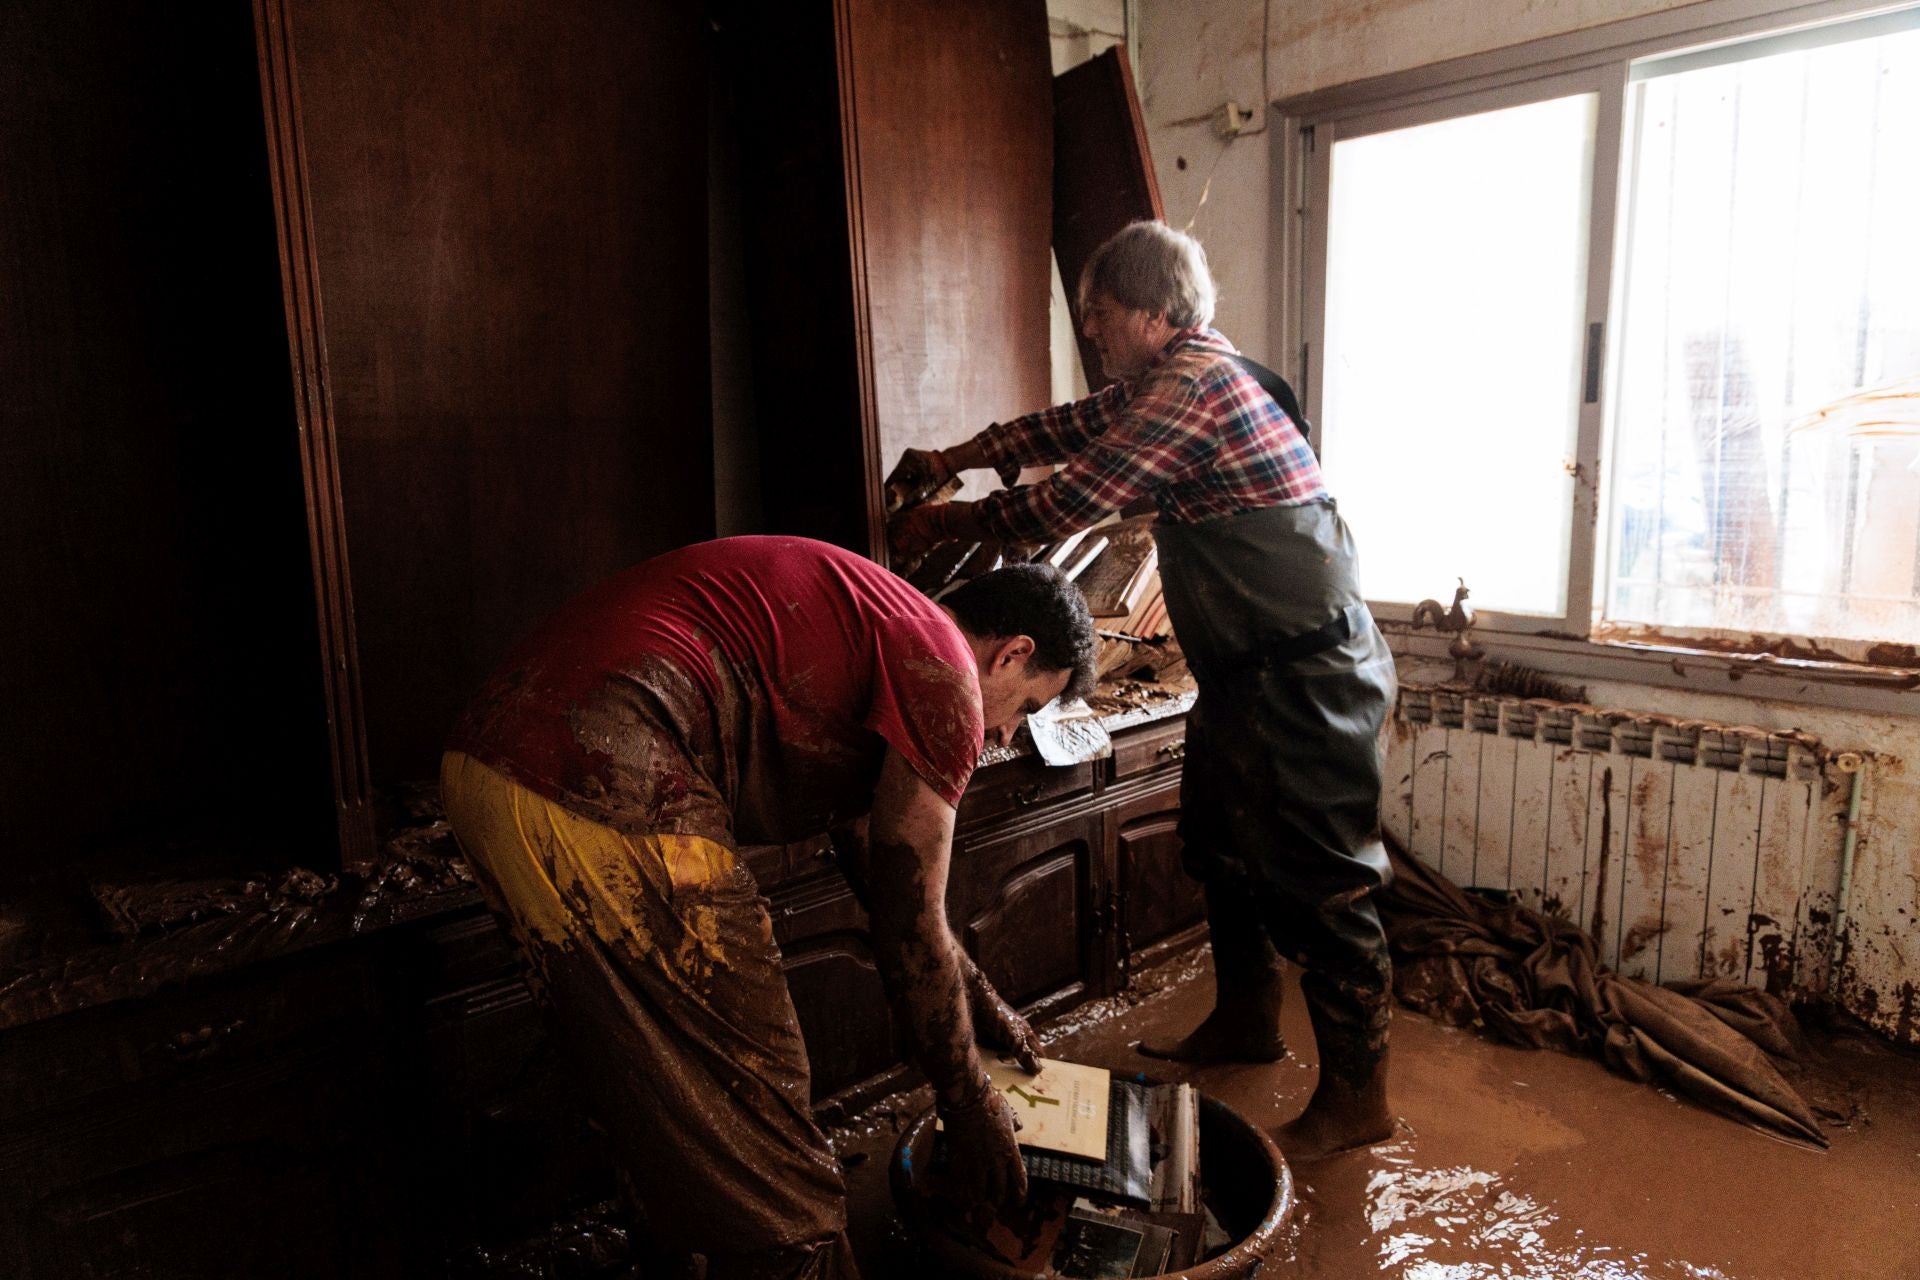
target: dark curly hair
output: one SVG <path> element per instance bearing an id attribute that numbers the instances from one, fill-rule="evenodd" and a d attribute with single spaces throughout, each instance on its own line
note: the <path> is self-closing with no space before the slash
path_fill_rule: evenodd
<path id="1" fill-rule="evenodd" d="M 945 595 L 940 602 L 949 608 L 967 631 L 977 636 L 999 638 L 1028 636 L 1036 646 L 1028 664 L 1049 671 L 1069 671 L 1073 674 L 1061 696 L 1063 700 L 1082 697 L 1093 689 L 1095 677 L 1095 639 L 1093 623 L 1082 592 L 1055 567 L 1038 564 L 1018 564 L 983 574 Z"/>

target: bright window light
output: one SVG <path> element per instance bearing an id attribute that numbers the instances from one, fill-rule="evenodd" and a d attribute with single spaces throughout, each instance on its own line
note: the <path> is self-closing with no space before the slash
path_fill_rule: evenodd
<path id="1" fill-rule="evenodd" d="M 1609 479 L 1604 618 L 1614 624 L 1910 643 L 1920 639 L 1920 31 L 1908 30 L 1660 73 L 1659 63 L 1640 69 L 1628 121 L 1622 310 Z"/>
<path id="2" fill-rule="evenodd" d="M 1456 578 L 1465 577 L 1478 608 L 1556 617 L 1566 610 L 1576 439 L 1582 384 L 1595 95 L 1576 95 L 1337 141 L 1332 151 L 1327 254 L 1323 418 L 1326 478 L 1361 542 L 1363 587 L 1369 599 L 1401 603 L 1450 597 Z"/>

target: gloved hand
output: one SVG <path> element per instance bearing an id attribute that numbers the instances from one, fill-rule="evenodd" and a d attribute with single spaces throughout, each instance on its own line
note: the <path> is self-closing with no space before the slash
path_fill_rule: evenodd
<path id="1" fill-rule="evenodd" d="M 951 479 L 954 473 L 941 451 L 908 448 L 886 479 L 885 486 L 889 499 L 889 511 L 897 511 L 903 506 L 919 501 Z"/>
<path id="2" fill-rule="evenodd" d="M 945 528 L 949 504 L 927 504 L 910 508 L 892 519 L 888 526 L 889 541 L 895 560 L 909 562 L 916 560 L 937 545 L 951 539 Z"/>
<path id="3" fill-rule="evenodd" d="M 1019 1204 L 1027 1195 L 1027 1175 L 1014 1135 L 1020 1125 L 1009 1102 L 982 1074 L 979 1094 L 964 1104 L 938 1107 L 950 1146 L 948 1176 L 954 1196 L 963 1206 L 984 1205 L 997 1209 Z"/>
<path id="4" fill-rule="evenodd" d="M 982 1045 L 999 1050 L 1015 1058 L 1028 1074 L 1038 1074 L 1039 1068 L 1040 1040 L 1028 1022 L 1003 1000 L 987 979 L 971 961 L 965 961 L 964 980 L 975 1039 Z"/>

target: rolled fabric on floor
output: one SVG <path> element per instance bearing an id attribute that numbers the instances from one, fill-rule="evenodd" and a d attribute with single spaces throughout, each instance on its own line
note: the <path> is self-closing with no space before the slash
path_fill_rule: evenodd
<path id="1" fill-rule="evenodd" d="M 1772 1060 L 1797 1056 L 1798 1028 L 1785 1004 L 1766 992 L 1722 981 L 1678 983 L 1666 988 L 1617 974 L 1599 963 L 1593 939 L 1574 923 L 1517 905 L 1477 899 L 1386 839 L 1395 878 L 1378 900 L 1393 955 L 1395 994 L 1404 1004 L 1456 1026 L 1477 1025 L 1504 1042 L 1598 1057 L 1617 1073 L 1642 1081 L 1659 1081 L 1703 1104 L 1794 1140 L 1828 1145 L 1811 1108 Z"/>

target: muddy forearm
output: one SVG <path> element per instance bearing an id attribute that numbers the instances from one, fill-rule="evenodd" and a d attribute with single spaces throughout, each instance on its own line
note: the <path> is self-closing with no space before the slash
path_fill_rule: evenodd
<path id="1" fill-rule="evenodd" d="M 852 891 L 855 899 L 862 909 L 871 915 L 871 894 L 868 882 L 869 854 L 867 820 L 863 818 L 854 823 L 833 829 L 829 834 L 830 845 L 835 863 Z"/>
<path id="2" fill-rule="evenodd" d="M 910 845 L 875 842 L 872 851 L 873 868 L 916 868 L 910 882 L 897 886 L 906 892 L 878 892 L 870 909 L 877 966 L 897 1015 L 905 1027 L 915 1062 L 932 1083 L 937 1100 L 944 1105 L 964 1105 L 978 1095 L 983 1073 L 974 1043 L 961 951 L 955 944 L 941 912 L 925 910 L 929 900 L 921 854 Z"/>

